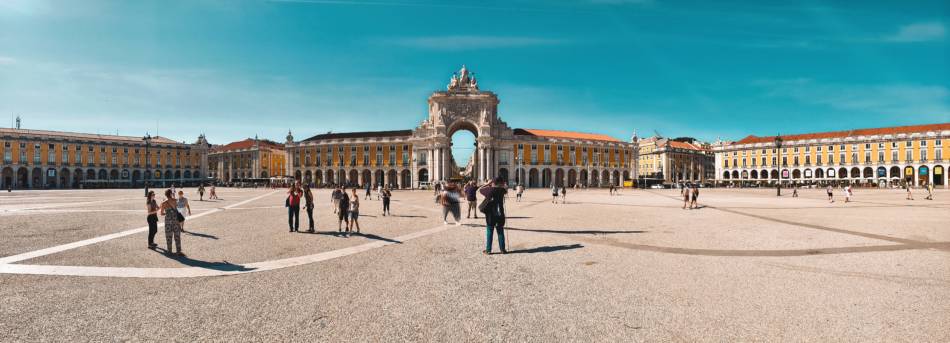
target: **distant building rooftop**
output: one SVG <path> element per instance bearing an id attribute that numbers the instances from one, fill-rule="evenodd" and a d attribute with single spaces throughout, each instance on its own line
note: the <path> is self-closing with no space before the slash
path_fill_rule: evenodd
<path id="1" fill-rule="evenodd" d="M 519 128 L 514 130 L 515 135 L 544 137 L 561 138 L 571 139 L 592 140 L 612 142 L 623 142 L 620 140 L 607 135 L 577 132 L 553 130 L 531 129 L 523 129 Z"/>
<path id="2" fill-rule="evenodd" d="M 391 130 L 389 131 L 374 131 L 352 132 L 335 133 L 331 132 L 316 135 L 306 139 L 303 141 L 309 141 L 331 139 L 365 138 L 392 137 L 397 137 L 412 136 L 412 130 Z"/>

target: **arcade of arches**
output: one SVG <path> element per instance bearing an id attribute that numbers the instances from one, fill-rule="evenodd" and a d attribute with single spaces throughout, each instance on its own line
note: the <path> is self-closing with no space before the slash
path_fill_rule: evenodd
<path id="1" fill-rule="evenodd" d="M 314 185 L 340 184 L 353 185 L 382 184 L 398 188 L 418 187 L 441 181 L 468 179 L 483 181 L 499 177 L 528 187 L 621 185 L 636 175 L 637 146 L 606 135 L 552 130 L 512 129 L 498 115 L 499 98 L 492 92 L 480 90 L 475 75 L 464 67 L 450 79 L 447 90 L 434 92 L 428 99 L 428 117 L 413 130 L 336 133 L 319 134 L 297 142 L 289 134 L 287 142 L 288 159 L 295 178 Z M 471 131 L 476 137 L 465 169 L 459 169 L 452 157 L 452 135 L 460 130 Z"/>
<path id="2" fill-rule="evenodd" d="M 91 134 L 55 131 L 0 128 L 0 153 L 3 157 L 3 162 L 0 166 L 0 189 L 40 189 L 94 187 L 138 187 L 147 182 L 155 185 L 170 184 L 193 184 L 207 179 L 207 153 L 210 146 L 202 134 L 194 144 L 188 144 L 157 136 L 139 137 Z"/>
<path id="3" fill-rule="evenodd" d="M 844 131 L 774 137 L 762 137 L 750 136 L 737 142 L 715 146 L 717 182 L 742 184 L 772 184 L 777 182 L 803 184 L 855 184 L 884 187 L 905 185 L 922 186 L 930 184 L 940 187 L 948 187 L 947 162 L 944 156 L 950 152 L 945 141 L 950 135 L 950 123 Z"/>

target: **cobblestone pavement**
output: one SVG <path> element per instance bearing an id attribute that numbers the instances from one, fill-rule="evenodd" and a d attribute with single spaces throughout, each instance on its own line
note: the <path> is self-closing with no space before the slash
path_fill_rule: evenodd
<path id="1" fill-rule="evenodd" d="M 188 189 L 193 217 L 187 220 L 182 239 L 187 258 L 171 258 L 147 248 L 142 190 L 35 191 L 0 193 L 0 341 L 176 340 L 181 341 L 555 341 L 950 341 L 950 191 L 938 191 L 932 202 L 919 190 L 909 202 L 901 190 L 857 190 L 853 202 L 827 202 L 823 190 L 801 190 L 801 197 L 776 197 L 773 190 L 703 189 L 698 210 L 684 210 L 677 190 L 625 190 L 613 197 L 605 190 L 569 190 L 566 203 L 552 204 L 548 190 L 529 190 L 521 203 L 508 199 L 508 254 L 484 255 L 484 220 L 462 218 L 462 226 L 445 225 L 430 191 L 396 191 L 390 216 L 382 216 L 379 200 L 361 200 L 361 235 L 339 237 L 327 190 L 316 191 L 316 234 L 288 232 L 282 191 L 220 188 L 221 201 L 198 201 L 194 189 Z M 161 224 L 156 241 L 165 246 Z M 302 211 L 301 230 L 307 227 L 306 213 Z"/>

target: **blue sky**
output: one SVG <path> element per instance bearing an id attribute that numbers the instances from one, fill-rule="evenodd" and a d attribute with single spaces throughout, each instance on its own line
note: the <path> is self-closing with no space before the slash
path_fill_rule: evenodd
<path id="1" fill-rule="evenodd" d="M 950 62 L 947 29 L 950 6 L 946 1 L 833 1 L 769 2 L 633 0 L 471 1 L 386 0 L 270 1 L 46 1 L 0 0 L 0 117 L 4 127 L 13 113 L 21 115 L 27 128 L 142 135 L 147 131 L 190 142 L 202 131 L 216 144 L 258 135 L 281 141 L 290 127 L 298 139 L 328 131 L 410 129 L 425 118 L 427 95 L 446 86 L 450 74 L 464 64 L 478 74 L 481 88 L 495 91 L 501 99 L 500 116 L 513 127 L 573 130 L 604 133 L 627 140 L 635 129 L 642 135 L 692 136 L 707 140 L 738 139 L 748 134 L 762 135 L 950 121 Z"/>

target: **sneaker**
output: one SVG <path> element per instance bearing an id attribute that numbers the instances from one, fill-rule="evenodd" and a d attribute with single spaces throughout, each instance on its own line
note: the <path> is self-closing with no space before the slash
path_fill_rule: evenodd
<path id="1" fill-rule="evenodd" d="M 490 255 L 491 253 L 488 251 L 487 250 L 483 250 L 482 253 L 482 254 L 486 255 Z"/>
<path id="2" fill-rule="evenodd" d="M 448 222 L 447 221 L 443 221 L 443 225 L 448 225 Z"/>

